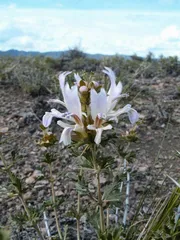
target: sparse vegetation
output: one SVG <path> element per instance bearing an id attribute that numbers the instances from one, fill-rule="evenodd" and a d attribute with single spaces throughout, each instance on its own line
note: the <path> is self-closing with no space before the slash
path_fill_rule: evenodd
<path id="1" fill-rule="evenodd" d="M 122 119 L 121 124 L 113 124 L 114 130 L 104 135 L 101 145 L 97 149 L 92 139 L 94 133 L 90 134 L 66 149 L 57 150 L 59 144 L 55 135 L 41 125 L 41 139 L 36 137 L 36 141 L 43 154 L 36 168 L 41 172 L 31 185 L 32 189 L 38 181 L 45 181 L 49 184 L 52 195 L 47 197 L 36 205 L 31 205 L 31 196 L 27 197 L 28 184 L 27 180 L 23 178 L 21 172 L 15 170 L 22 165 L 20 155 L 15 151 L 5 150 L 1 157 L 2 175 L 10 176 L 5 186 L 1 187 L 13 201 L 18 200 L 20 211 L 7 221 L 22 229 L 31 226 L 35 228 L 40 239 L 87 239 L 110 240 L 180 240 L 180 199 L 179 176 L 174 180 L 174 187 L 168 185 L 163 192 L 164 182 L 170 179 L 166 176 L 157 188 L 158 176 L 153 176 L 148 187 L 141 193 L 141 197 L 135 205 L 132 216 L 128 218 L 129 207 L 131 203 L 131 185 L 129 191 L 129 184 L 136 174 L 132 167 L 136 154 L 132 147 L 139 141 L 135 128 L 127 130 L 127 122 Z M 5 89 L 10 87 L 36 97 L 40 95 L 53 95 L 59 93 L 59 73 L 65 71 L 78 71 L 82 78 L 81 83 L 84 87 L 85 82 L 96 81 L 102 83 L 107 91 L 109 83 L 101 72 L 104 66 L 109 66 L 116 72 L 117 82 L 122 81 L 128 93 L 132 93 L 131 100 L 134 101 L 139 94 L 138 102 L 145 96 L 153 99 L 149 88 L 144 89 L 136 86 L 134 79 L 146 81 L 157 78 L 164 81 L 164 77 L 178 77 L 180 73 L 180 63 L 177 57 L 161 57 L 156 60 L 151 52 L 144 58 L 134 55 L 127 59 L 117 55 L 99 60 L 89 58 L 81 51 L 76 48 L 71 50 L 65 55 L 58 59 L 54 59 L 47 57 L 0 57 L 0 84 Z M 61 217 L 67 216 L 74 220 L 77 225 L 77 238 L 71 228 L 61 224 Z M 59 192 L 55 191 L 68 181 L 70 184 L 73 194 Z M 9 231 L 7 233 L 5 226 L 0 226 L 0 240 L 9 239 Z M 49 236 L 48 216 L 53 216 L 56 220 Z M 0 132 L 2 151 L 6 140 L 4 132 Z M 139 123 L 140 128 L 152 121 L 153 115 L 144 123 L 142 119 Z M 73 162 L 64 163 L 63 157 L 68 153 L 68 158 L 72 158 Z M 149 190 L 148 208 L 143 207 Z M 120 103 L 127 104 L 127 98 L 120 99 Z M 72 85 L 73 77 L 69 76 L 68 82 Z M 41 232 L 42 223 L 46 226 L 45 231 Z M 73 137 L 81 139 L 80 133 Z M 143 173 L 143 178 L 152 177 Z M 164 128 L 164 122 L 160 124 L 160 128 Z M 11 157 L 6 159 L 7 151 Z M 161 151 L 163 145 L 158 142 Z M 180 86 L 177 86 L 177 92 L 180 91 Z M 167 136 L 164 130 L 163 139 Z M 161 115 L 165 114 L 161 108 Z M 54 131 L 55 125 L 50 130 Z M 157 162 L 153 162 L 156 168 Z M 61 209 L 65 209 L 63 215 Z M 67 168 L 69 163 L 71 168 Z M 12 230 L 9 225 L 8 230 Z M 148 138 L 148 134 L 144 136 Z"/>
<path id="2" fill-rule="evenodd" d="M 49 93 L 57 91 L 57 76 L 60 71 L 78 71 L 95 72 L 99 73 L 104 66 L 110 66 L 114 69 L 119 80 L 127 82 L 128 78 L 151 78 L 156 77 L 162 78 L 166 76 L 180 76 L 180 63 L 177 56 L 173 57 L 166 57 L 160 56 L 160 59 L 155 59 L 152 53 L 148 53 L 147 57 L 144 58 L 134 55 L 127 59 L 118 55 L 107 57 L 101 60 L 89 58 L 81 51 L 76 48 L 71 50 L 58 59 L 53 59 L 49 57 L 0 57 L 0 83 L 6 85 L 12 85 L 20 88 L 25 92 L 29 93 L 35 96 Z"/>

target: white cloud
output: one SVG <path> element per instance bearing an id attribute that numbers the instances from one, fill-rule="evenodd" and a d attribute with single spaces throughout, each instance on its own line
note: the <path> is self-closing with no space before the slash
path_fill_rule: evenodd
<path id="1" fill-rule="evenodd" d="M 58 4 L 57 2 L 56 7 L 58 7 L 62 8 L 63 6 L 63 4 L 59 3 Z"/>
<path id="2" fill-rule="evenodd" d="M 180 29 L 178 29 L 178 27 L 176 25 L 172 25 L 167 27 L 161 32 L 161 36 L 162 40 L 166 40 L 179 39 L 180 41 Z"/>
<path id="3" fill-rule="evenodd" d="M 10 3 L 7 7 L 10 9 L 15 9 L 16 8 L 16 4 L 14 3 Z"/>
<path id="4" fill-rule="evenodd" d="M 177 2 L 177 0 L 159 0 L 159 3 L 164 4 L 169 4 L 169 5 L 173 4 Z"/>
<path id="5" fill-rule="evenodd" d="M 178 12 L 173 14 L 169 12 L 158 13 L 144 12 L 100 11 L 96 10 L 91 11 L 69 10 L 60 10 L 34 9 L 33 11 L 30 9 L 7 8 L 0 11 L 0 50 L 7 50 L 11 48 L 22 50 L 48 51 L 65 50 L 80 43 L 84 51 L 92 53 L 99 53 L 112 54 L 116 53 L 129 54 L 138 53 L 136 54 L 146 55 L 148 51 L 153 50 L 157 54 L 163 53 L 165 55 L 180 54 L 180 43 L 179 39 L 180 35 L 180 15 Z"/>

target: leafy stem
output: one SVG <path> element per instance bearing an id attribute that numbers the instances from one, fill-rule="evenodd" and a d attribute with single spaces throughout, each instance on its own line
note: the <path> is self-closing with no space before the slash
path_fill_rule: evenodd
<path id="1" fill-rule="evenodd" d="M 22 195 L 20 193 L 19 198 L 21 202 L 28 217 L 28 218 L 30 221 L 32 225 L 36 231 L 41 240 L 45 240 L 45 239 L 42 235 L 39 227 L 37 223 L 31 218 L 31 214 L 28 207 L 27 206 L 27 205 Z"/>
<path id="2" fill-rule="evenodd" d="M 77 240 L 80 240 L 80 193 L 78 192 L 77 207 Z"/>
<path id="3" fill-rule="evenodd" d="M 97 180 L 97 190 L 98 200 L 100 219 L 100 228 L 103 233 L 105 230 L 104 214 L 103 209 L 103 204 L 101 191 L 100 178 L 100 174 L 99 170 L 96 174 Z"/>
<path id="4" fill-rule="evenodd" d="M 21 183 L 19 179 L 11 172 L 10 168 L 11 167 L 7 165 L 3 155 L 4 154 L 0 153 L 0 157 L 4 165 L 4 169 L 7 174 L 9 177 L 12 183 L 16 190 L 18 197 L 21 202 L 25 212 L 26 212 L 28 219 L 29 220 L 36 231 L 38 235 L 41 240 L 45 240 L 42 234 L 41 233 L 40 229 L 37 223 L 33 219 L 31 216 L 31 213 L 23 197 L 23 193 Z"/>
<path id="5" fill-rule="evenodd" d="M 58 216 L 57 213 L 56 204 L 56 200 L 54 188 L 54 180 L 52 172 L 52 163 L 50 163 L 49 166 L 50 177 L 50 181 L 52 196 L 53 206 L 55 217 L 56 225 L 58 233 L 58 235 L 61 240 L 63 239 L 61 230 L 59 224 Z"/>

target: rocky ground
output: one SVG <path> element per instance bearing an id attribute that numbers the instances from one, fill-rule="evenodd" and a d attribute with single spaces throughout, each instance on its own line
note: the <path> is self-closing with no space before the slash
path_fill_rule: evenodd
<path id="1" fill-rule="evenodd" d="M 159 195 L 170 190 L 173 185 L 169 179 L 164 180 L 166 173 L 178 180 L 180 171 L 180 160 L 176 155 L 176 150 L 180 150 L 180 93 L 177 91 L 180 86 L 180 77 L 174 78 L 168 77 L 164 79 L 152 78 L 154 79 L 136 79 L 130 91 L 133 93 L 133 105 L 141 115 L 142 123 L 138 128 L 139 142 L 133 146 L 137 153 L 136 160 L 132 166 L 133 171 L 131 183 L 131 189 L 130 216 L 133 215 L 135 207 L 145 189 L 149 189 L 149 196 L 153 191 L 161 189 Z M 42 135 L 41 129 L 39 127 L 43 113 L 51 108 L 46 102 L 52 96 L 41 96 L 34 98 L 28 95 L 24 94 L 19 90 L 8 86 L 1 86 L 0 91 L 0 131 L 2 133 L 0 149 L 8 163 L 12 152 L 17 151 L 21 157 L 16 167 L 13 171 L 19 175 L 23 180 L 26 186 L 26 192 L 24 196 L 27 202 L 33 206 L 41 203 L 49 198 L 50 194 L 50 187 L 48 181 L 40 178 L 44 173 L 43 166 L 41 163 L 42 156 L 44 149 L 37 144 Z M 70 171 L 76 167 L 75 164 L 67 150 L 59 148 L 59 159 L 55 164 L 55 169 L 54 173 L 58 176 L 55 185 L 55 191 L 57 198 L 67 196 L 68 200 L 60 209 L 60 213 L 65 212 L 65 209 L 70 209 L 76 197 L 76 193 L 74 189 L 74 183 L 70 181 L 63 175 L 57 174 L 66 170 Z M 5 192 L 8 184 L 8 179 L 4 174 L 0 174 L 0 209 L 0 225 L 9 226 L 12 222 L 10 216 L 16 212 L 22 209 L 18 199 L 14 198 L 9 198 Z M 22 230 L 20 235 L 20 230 L 14 231 L 12 239 L 33 239 L 28 236 L 33 235 L 33 231 L 29 228 L 31 233 Z M 53 212 L 49 216 L 52 232 L 54 227 L 54 217 Z M 151 201 L 150 196 L 141 211 L 146 212 Z M 66 219 L 63 214 L 62 222 L 71 221 L 73 229 L 74 219 Z M 45 228 L 43 223 L 41 223 L 41 228 L 45 233 Z M 0 161 L 0 168 L 4 167 L 2 161 Z"/>

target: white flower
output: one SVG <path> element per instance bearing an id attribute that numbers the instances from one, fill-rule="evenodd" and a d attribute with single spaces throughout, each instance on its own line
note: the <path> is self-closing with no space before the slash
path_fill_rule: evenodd
<path id="1" fill-rule="evenodd" d="M 51 112 L 46 112 L 44 116 L 43 115 L 42 124 L 46 127 L 47 127 L 51 124 L 53 117 L 65 120 L 66 120 L 70 123 L 66 123 L 60 120 L 56 123 L 59 125 L 64 129 L 61 135 L 60 142 L 64 142 L 64 145 L 69 145 L 71 142 L 71 132 L 73 131 L 77 131 L 82 132 L 84 128 L 83 126 L 82 119 L 81 105 L 78 93 L 78 86 L 75 85 L 70 88 L 69 84 L 64 82 L 66 81 L 65 80 L 66 76 L 70 74 L 72 72 L 65 72 L 61 74 L 60 73 L 59 79 L 60 87 L 63 95 L 64 101 L 64 102 L 61 101 L 57 99 L 53 100 L 53 99 L 48 102 L 53 102 L 58 103 L 66 107 L 68 112 L 62 113 L 55 109 L 51 109 Z"/>
<path id="2" fill-rule="evenodd" d="M 112 125 L 108 124 L 109 125 L 103 126 L 103 123 L 104 121 L 102 117 L 103 116 L 97 115 L 94 121 L 94 124 L 93 125 L 89 125 L 88 124 L 87 129 L 91 130 L 95 130 L 96 131 L 96 135 L 94 141 L 97 145 L 100 144 L 101 140 L 101 137 L 103 130 L 108 130 L 112 129 Z"/>
<path id="3" fill-rule="evenodd" d="M 112 110 L 116 105 L 119 97 L 121 96 L 122 90 L 122 84 L 120 81 L 116 86 L 116 78 L 115 74 L 110 68 L 106 67 L 104 68 L 106 69 L 102 71 L 109 76 L 111 83 L 110 88 L 108 92 L 107 103 L 107 107 L 108 111 Z"/>
<path id="4" fill-rule="evenodd" d="M 64 142 L 62 143 L 66 146 L 71 144 L 71 134 L 73 130 L 74 129 L 70 127 L 66 127 L 63 131 L 61 135 L 61 137 L 59 143 Z"/>
<path id="5" fill-rule="evenodd" d="M 83 80 L 83 85 L 80 84 L 81 79 L 78 74 L 73 74 L 76 82 L 71 88 L 65 80 L 67 75 L 68 75 L 72 72 L 65 72 L 59 75 L 59 82 L 60 86 L 63 96 L 63 101 L 56 99 L 52 99 L 48 101 L 58 103 L 65 107 L 68 110 L 64 113 L 60 112 L 55 109 L 51 109 L 51 112 L 46 112 L 42 120 L 43 125 L 47 127 L 51 124 L 53 117 L 58 118 L 57 124 L 64 129 L 61 135 L 60 142 L 63 142 L 64 145 L 69 145 L 73 134 L 75 141 L 79 141 L 79 134 L 81 139 L 87 138 L 89 133 L 91 135 L 90 131 L 86 129 L 91 130 L 96 132 L 95 138 L 94 140 L 97 145 L 101 142 L 101 136 L 103 131 L 112 129 L 112 126 L 108 122 L 113 120 L 117 122 L 120 115 L 127 113 L 131 124 L 135 124 L 139 120 L 139 115 L 136 110 L 132 108 L 130 104 L 125 105 L 123 108 L 117 108 L 118 101 L 122 97 L 127 96 L 127 94 L 122 94 L 122 83 L 120 82 L 116 85 L 116 77 L 113 71 L 109 68 L 105 67 L 104 73 L 108 75 L 110 79 L 110 87 L 108 92 L 102 87 L 96 82 L 94 81 L 90 84 Z M 81 112 L 83 108 L 85 112 Z M 90 99 L 90 105 L 88 104 Z M 75 132 L 76 134 L 71 133 Z"/>
<path id="6" fill-rule="evenodd" d="M 78 94 L 78 87 L 79 86 L 75 85 L 70 88 L 69 84 L 67 82 L 65 85 L 65 77 L 71 73 L 72 72 L 67 72 L 60 74 L 59 79 L 60 85 L 64 100 L 65 104 L 66 107 L 69 113 L 71 113 L 76 114 L 81 120 L 82 115 L 81 110 L 81 105 L 80 100 Z"/>
<path id="7" fill-rule="evenodd" d="M 90 100 L 91 116 L 94 121 L 95 119 L 98 114 L 105 115 L 107 114 L 107 96 L 106 92 L 102 87 L 99 93 L 97 93 L 95 89 L 91 89 L 90 96 Z"/>
<path id="8" fill-rule="evenodd" d="M 43 115 L 42 124 L 45 126 L 43 127 L 47 127 L 51 124 L 52 120 L 53 117 L 60 118 L 64 115 L 63 114 L 57 110 L 55 109 L 51 109 L 51 112 L 46 112 L 44 116 Z"/>
<path id="9" fill-rule="evenodd" d="M 104 68 L 107 69 L 102 71 L 107 74 L 109 76 L 111 83 L 108 93 L 106 93 L 105 89 L 101 88 L 100 92 L 98 94 L 95 89 L 91 89 L 90 96 L 90 101 L 91 116 L 94 121 L 94 125 L 89 125 L 86 127 L 90 130 L 95 130 L 96 132 L 95 142 L 98 144 L 102 141 L 101 140 L 102 131 L 105 130 L 111 129 L 112 127 L 110 124 L 104 127 L 103 124 L 107 121 L 114 120 L 118 123 L 118 117 L 122 114 L 127 113 L 131 124 L 135 124 L 138 120 L 139 119 L 139 115 L 135 109 L 131 108 L 131 104 L 128 104 L 122 108 L 115 110 L 114 109 L 116 106 L 120 97 L 125 96 L 122 94 L 122 84 L 120 81 L 116 86 L 116 78 L 114 73 L 110 68 L 106 67 Z"/>
<path id="10" fill-rule="evenodd" d="M 78 73 L 76 74 L 75 72 L 74 77 L 76 81 L 76 84 L 79 85 L 79 83 L 81 80 L 81 78 Z"/>

